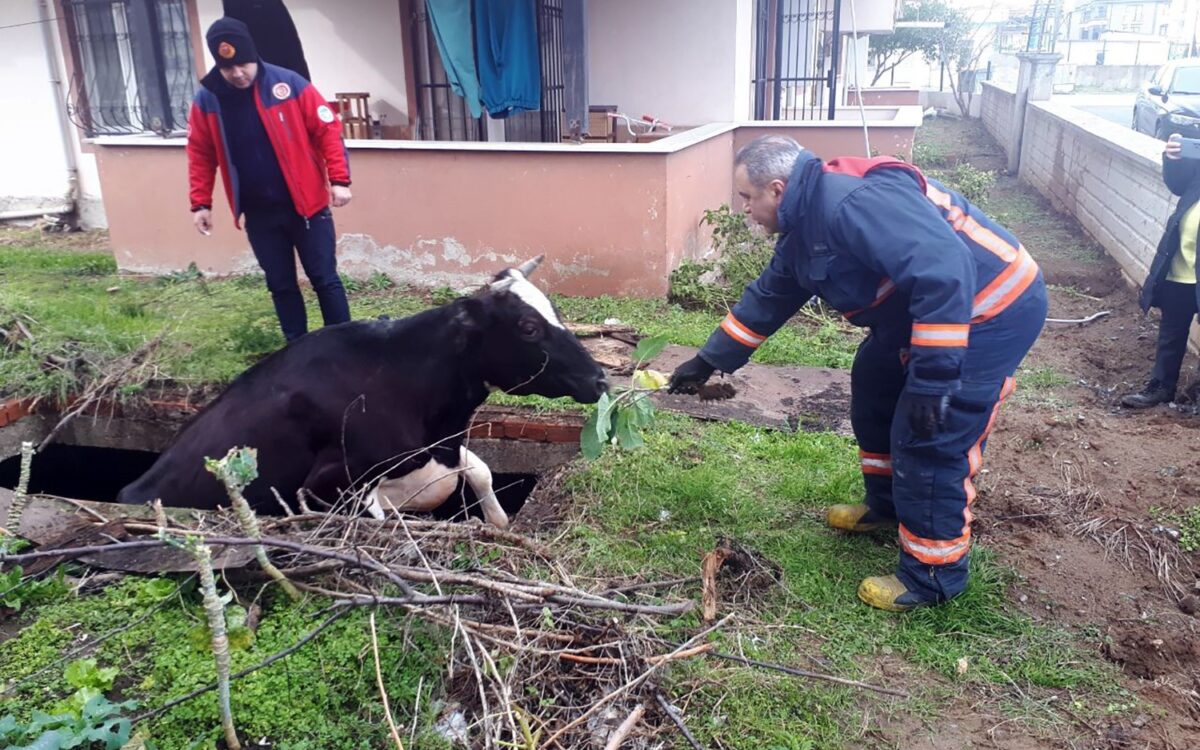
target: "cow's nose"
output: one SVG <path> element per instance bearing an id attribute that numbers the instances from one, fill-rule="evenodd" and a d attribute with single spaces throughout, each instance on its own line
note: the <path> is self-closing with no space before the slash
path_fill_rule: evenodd
<path id="1" fill-rule="evenodd" d="M 602 371 L 598 376 L 595 384 L 597 393 L 600 394 L 607 393 L 609 389 L 609 386 L 606 374 Z"/>

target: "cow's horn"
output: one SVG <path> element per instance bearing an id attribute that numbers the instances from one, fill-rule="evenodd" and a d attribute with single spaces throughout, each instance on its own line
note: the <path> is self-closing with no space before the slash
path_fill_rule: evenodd
<path id="1" fill-rule="evenodd" d="M 517 279 L 510 277 L 506 277 L 492 283 L 490 286 L 491 291 L 497 293 L 506 291 L 512 287 L 516 283 Z"/>
<path id="2" fill-rule="evenodd" d="M 535 272 L 544 259 L 544 255 L 541 254 L 521 264 L 517 270 L 524 276 L 528 278 Z"/>

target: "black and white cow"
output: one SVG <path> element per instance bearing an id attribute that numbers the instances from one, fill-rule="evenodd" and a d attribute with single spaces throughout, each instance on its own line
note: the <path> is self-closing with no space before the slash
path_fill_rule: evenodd
<path id="1" fill-rule="evenodd" d="M 550 300 L 527 279 L 540 262 L 541 256 L 516 268 L 507 269 L 476 294 L 404 319 L 359 321 L 324 328 L 305 335 L 246 371 L 181 430 L 147 473 L 120 491 L 119 502 L 139 504 L 161 499 L 164 505 L 211 509 L 228 502 L 224 489 L 205 468 L 205 457 L 220 458 L 235 446 L 256 447 L 260 475 L 244 492 L 253 507 L 268 512 L 278 509 L 271 488 L 290 501 L 302 489 L 330 502 L 346 491 L 370 488 L 365 509 L 378 518 L 390 510 L 431 510 L 451 496 L 461 474 L 479 499 L 486 521 L 503 528 L 509 521 L 493 493 L 491 471 L 463 442 L 472 415 L 494 388 L 518 395 L 569 396 L 582 403 L 594 403 L 607 388 L 605 373 L 562 322 Z"/>

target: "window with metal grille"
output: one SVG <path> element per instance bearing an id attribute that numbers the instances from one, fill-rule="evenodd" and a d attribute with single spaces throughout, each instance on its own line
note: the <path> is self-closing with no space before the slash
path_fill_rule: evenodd
<path id="1" fill-rule="evenodd" d="M 73 121 L 88 136 L 151 133 L 169 135 L 184 132 L 196 81 L 185 0 L 63 0 L 69 43 L 75 66 L 68 99 L 68 111 Z"/>
<path id="2" fill-rule="evenodd" d="M 841 0 L 756 0 L 754 35 L 754 118 L 760 120 L 807 120 L 834 119 L 836 111 L 835 92 L 841 47 Z"/>

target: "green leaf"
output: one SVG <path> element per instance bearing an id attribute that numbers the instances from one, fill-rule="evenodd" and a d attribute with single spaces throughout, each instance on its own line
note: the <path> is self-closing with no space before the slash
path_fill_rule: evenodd
<path id="1" fill-rule="evenodd" d="M 610 398 L 608 393 L 603 393 L 597 403 L 595 431 L 596 437 L 601 444 L 607 442 L 612 431 L 612 423 L 614 408 L 614 403 Z"/>
<path id="2" fill-rule="evenodd" d="M 655 408 L 651 399 L 645 394 L 639 394 L 632 399 L 632 406 L 635 413 L 635 423 L 638 428 L 644 429 L 649 427 L 654 423 Z"/>
<path id="3" fill-rule="evenodd" d="M 637 412 L 631 409 L 622 409 L 618 415 L 616 430 L 616 435 L 621 448 L 627 450 L 634 450 L 642 447 L 646 444 L 636 426 Z"/>
<path id="4" fill-rule="evenodd" d="M 94 677 L 97 672 L 97 661 L 93 658 L 75 660 L 67 666 L 64 672 L 64 678 L 72 687 L 79 688 L 94 686 Z"/>
<path id="5" fill-rule="evenodd" d="M 603 443 L 599 440 L 596 426 L 598 413 L 594 411 L 586 423 L 581 433 L 580 442 L 581 452 L 587 461 L 595 460 L 601 456 Z"/>
<path id="6" fill-rule="evenodd" d="M 657 336 L 641 339 L 638 343 L 633 354 L 633 359 L 639 363 L 651 360 L 663 351 L 669 342 L 667 335 L 659 335 Z"/>

